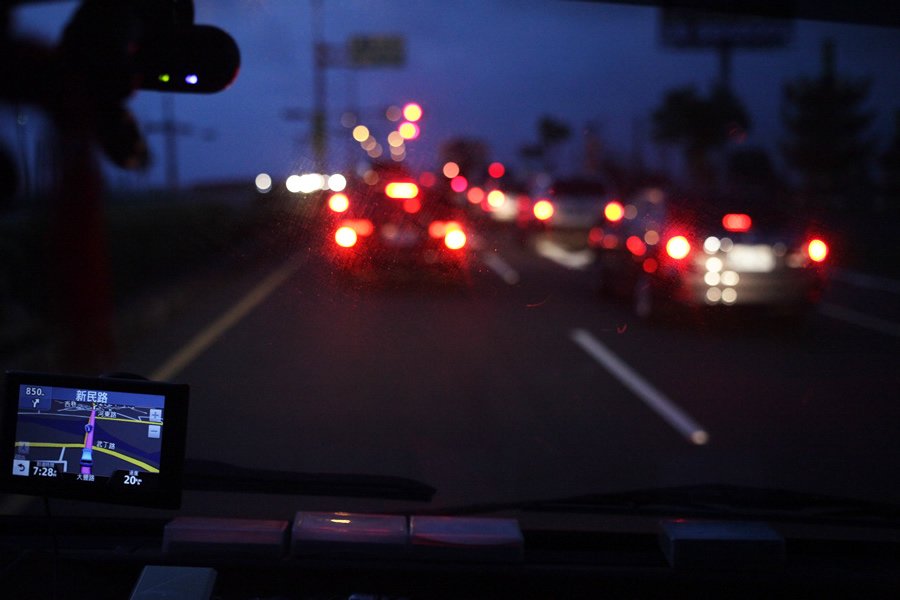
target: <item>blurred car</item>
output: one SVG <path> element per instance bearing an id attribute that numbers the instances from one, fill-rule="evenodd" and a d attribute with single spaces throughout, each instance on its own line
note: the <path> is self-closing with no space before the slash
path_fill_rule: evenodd
<path id="1" fill-rule="evenodd" d="M 339 268 L 357 274 L 372 275 L 429 272 L 455 279 L 465 277 L 468 259 L 467 252 L 468 240 L 464 214 L 461 209 L 439 194 L 420 187 L 413 178 L 395 173 L 380 179 L 378 183 L 330 195 L 327 200 L 327 224 L 326 253 Z"/>
<path id="2" fill-rule="evenodd" d="M 603 207 L 607 192 L 606 187 L 602 182 L 593 179 L 579 178 L 557 179 L 549 187 L 533 189 L 532 197 L 534 201 L 533 210 L 535 218 L 551 229 L 588 230 L 595 222 Z"/>
<path id="3" fill-rule="evenodd" d="M 516 221 L 521 241 L 536 233 L 547 232 L 563 232 L 580 236 L 587 232 L 596 222 L 608 197 L 606 187 L 602 182 L 594 179 L 574 177 L 555 180 L 549 183 L 539 182 L 532 187 L 529 194 L 520 196 L 518 200 L 518 216 Z"/>
<path id="4" fill-rule="evenodd" d="M 721 196 L 707 193 L 669 194 L 659 188 L 649 188 L 636 193 L 626 204 L 614 199 L 608 202 L 596 226 L 589 232 L 589 243 L 596 250 L 601 290 L 606 294 L 630 299 L 635 313 L 642 318 L 654 317 L 674 307 L 762 307 L 785 315 L 802 316 L 818 303 L 826 283 L 829 246 L 824 236 L 812 225 L 798 226 L 796 218 L 788 219 L 784 210 L 763 201 L 734 194 Z"/>

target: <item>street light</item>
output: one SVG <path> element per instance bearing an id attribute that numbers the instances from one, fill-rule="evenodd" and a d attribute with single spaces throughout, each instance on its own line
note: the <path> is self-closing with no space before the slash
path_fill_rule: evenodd
<path id="1" fill-rule="evenodd" d="M 405 105 L 402 110 L 403 118 L 410 122 L 417 122 L 422 118 L 423 114 L 422 107 L 418 104 L 413 102 Z"/>
<path id="2" fill-rule="evenodd" d="M 415 139 L 419 136 L 420 132 L 419 126 L 412 122 L 407 121 L 403 123 L 399 126 L 397 131 L 402 138 L 406 140 L 411 140 Z"/>

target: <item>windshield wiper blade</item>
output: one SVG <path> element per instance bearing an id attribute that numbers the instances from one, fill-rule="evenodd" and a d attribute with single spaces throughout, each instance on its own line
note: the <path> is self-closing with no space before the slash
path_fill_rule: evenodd
<path id="1" fill-rule="evenodd" d="M 713 518 L 768 519 L 801 522 L 839 521 L 848 524 L 876 524 L 900 528 L 900 505 L 782 489 L 720 484 L 697 485 L 642 489 L 622 492 L 586 494 L 549 499 L 541 499 L 504 503 L 489 503 L 441 509 L 440 514 L 475 514 L 515 510 L 541 512 L 573 512 L 623 514 L 646 516 L 671 516 Z"/>
<path id="2" fill-rule="evenodd" d="M 403 477 L 361 474 L 295 472 L 247 468 L 212 460 L 188 459 L 185 464 L 183 486 L 185 490 L 263 493 L 285 495 L 325 496 L 401 500 L 430 502 L 437 490 L 425 483 Z"/>

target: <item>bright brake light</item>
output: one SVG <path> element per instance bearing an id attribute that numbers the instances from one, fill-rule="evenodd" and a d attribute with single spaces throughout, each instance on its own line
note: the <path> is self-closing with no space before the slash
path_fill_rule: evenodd
<path id="1" fill-rule="evenodd" d="M 455 221 L 432 221 L 429 226 L 428 231 L 431 238 L 438 239 L 442 238 L 446 247 L 452 250 L 458 250 L 465 246 L 467 238 L 460 224 Z"/>
<path id="2" fill-rule="evenodd" d="M 358 237 L 356 232 L 352 227 L 346 226 L 341 226 L 335 233 L 335 242 L 340 246 L 346 248 L 351 248 L 357 243 Z"/>
<path id="3" fill-rule="evenodd" d="M 810 259 L 816 262 L 823 262 L 827 256 L 829 250 L 827 244 L 823 241 L 819 239 L 812 239 L 807 246 L 807 253 Z"/>
<path id="4" fill-rule="evenodd" d="M 734 213 L 731 214 L 727 214 L 723 217 L 722 222 L 723 227 L 728 231 L 733 232 L 745 232 L 750 230 L 752 223 L 750 216 L 746 214 Z"/>
<path id="5" fill-rule="evenodd" d="M 331 196 L 328 201 L 328 206 L 333 212 L 340 213 L 346 212 L 349 207 L 349 199 L 344 193 L 336 193 Z"/>
<path id="6" fill-rule="evenodd" d="M 545 221 L 551 218 L 555 211 L 554 207 L 550 201 L 546 200 L 540 200 L 533 206 L 533 213 L 538 220 Z"/>
<path id="7" fill-rule="evenodd" d="M 670 238 L 666 244 L 666 253 L 672 258 L 676 260 L 684 259 L 690 252 L 691 248 L 690 244 L 684 236 L 679 235 Z"/>
<path id="8" fill-rule="evenodd" d="M 497 209 L 502 207 L 506 200 L 506 196 L 502 191 L 498 190 L 493 190 L 487 194 L 487 203 L 491 209 Z"/>
<path id="9" fill-rule="evenodd" d="M 465 246 L 467 239 L 465 233 L 460 229 L 450 229 L 446 234 L 444 238 L 444 243 L 450 250 L 459 250 Z"/>
<path id="10" fill-rule="evenodd" d="M 391 182 L 386 185 L 385 189 L 385 193 L 388 197 L 396 199 L 408 199 L 418 197 L 419 189 L 415 183 L 409 182 Z"/>
<path id="11" fill-rule="evenodd" d="M 619 202 L 614 200 L 606 204 L 604 211 L 604 215 L 609 222 L 618 222 L 623 218 L 625 213 L 623 205 Z"/>

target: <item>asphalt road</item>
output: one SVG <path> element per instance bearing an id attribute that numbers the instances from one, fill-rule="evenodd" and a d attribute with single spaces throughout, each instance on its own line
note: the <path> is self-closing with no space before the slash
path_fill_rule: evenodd
<path id="1" fill-rule="evenodd" d="M 223 271 L 182 313 L 128 349 L 120 369 L 192 385 L 188 456 L 268 469 L 396 475 L 425 481 L 438 489 L 435 506 L 701 483 L 727 483 L 792 489 L 900 502 L 897 466 L 900 462 L 900 352 L 900 315 L 896 282 L 839 271 L 819 312 L 801 329 L 745 318 L 693 318 L 662 325 L 640 322 L 626 306 L 599 299 L 588 253 L 545 239 L 523 247 L 500 229 L 483 231 L 470 245 L 470 280 L 454 287 L 414 276 L 377 283 L 342 277 L 309 245 L 245 268 Z M 186 511 L 230 512 L 202 497 L 188 497 Z"/>

